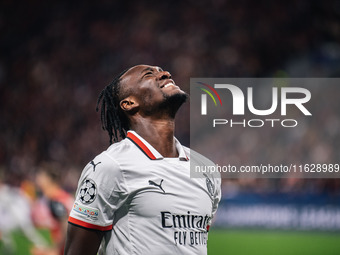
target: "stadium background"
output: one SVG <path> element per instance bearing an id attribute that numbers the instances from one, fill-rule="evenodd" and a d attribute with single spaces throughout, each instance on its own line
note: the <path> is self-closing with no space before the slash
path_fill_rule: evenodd
<path id="1" fill-rule="evenodd" d="M 81 169 L 95 155 L 108 146 L 107 134 L 102 132 L 98 115 L 95 111 L 97 96 L 101 90 L 120 71 L 130 66 L 142 63 L 157 65 L 171 72 L 177 84 L 189 92 L 189 77 L 337 77 L 340 73 L 340 3 L 336 1 L 252 1 L 248 0 L 228 1 L 105 1 L 44 1 L 38 0 L 17 2 L 3 0 L 0 5 L 0 117 L 0 159 L 1 177 L 5 183 L 18 187 L 23 180 L 33 180 L 38 165 L 44 161 L 57 161 L 62 164 L 63 187 L 70 192 L 74 192 Z M 222 208 L 241 206 L 256 206 L 265 212 L 286 210 L 286 206 L 298 206 L 305 205 L 315 209 L 315 218 L 307 221 L 304 228 L 275 226 L 275 213 L 273 225 L 267 222 L 244 223 L 237 218 L 238 225 L 220 215 L 210 235 L 208 254 L 339 254 L 340 204 L 340 183 L 338 179 L 300 179 L 296 180 L 242 179 L 224 180 Z M 336 127 L 330 143 L 320 140 L 320 152 L 339 156 L 339 108 L 324 108 Z M 189 145 L 189 107 L 187 103 L 177 116 L 176 135 L 185 145 Z M 299 146 L 302 150 L 310 150 L 307 146 Z M 18 242 L 26 242 L 18 238 Z"/>

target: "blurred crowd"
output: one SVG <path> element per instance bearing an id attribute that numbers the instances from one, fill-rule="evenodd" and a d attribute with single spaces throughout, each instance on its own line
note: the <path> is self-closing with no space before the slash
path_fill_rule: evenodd
<path id="1" fill-rule="evenodd" d="M 108 135 L 101 130 L 99 115 L 95 111 L 97 97 L 101 90 L 121 71 L 131 66 L 142 63 L 160 66 L 171 73 L 176 83 L 189 92 L 190 77 L 337 77 L 340 73 L 340 2 L 331 0 L 317 1 L 277 1 L 225 0 L 143 1 L 43 1 L 39 0 L 18 2 L 4 0 L 0 5 L 0 147 L 0 170 L 4 176 L 4 182 L 13 186 L 20 186 L 24 180 L 34 181 L 41 162 L 57 161 L 60 166 L 62 188 L 69 192 L 74 193 L 81 168 L 97 154 L 109 145 Z M 307 187 L 314 192 L 326 192 L 339 193 L 340 187 L 338 180 L 227 180 L 223 190 L 248 190 L 256 192 L 270 192 L 274 190 L 286 190 L 303 191 Z M 177 117 L 176 135 L 184 145 L 189 145 L 189 106 L 187 103 L 180 111 Z M 332 136 L 321 140 L 318 148 L 325 148 L 335 160 L 339 158 L 339 129 L 331 129 Z M 332 108 L 330 114 L 334 123 L 339 126 L 339 110 Z M 248 146 L 239 146 L 238 161 L 246 160 L 244 150 L 248 150 Z M 307 145 L 301 145 L 293 152 L 302 156 Z M 250 133 L 242 135 L 249 139 Z M 313 129 L 309 135 L 313 138 Z M 316 122 L 313 128 L 318 129 Z"/>

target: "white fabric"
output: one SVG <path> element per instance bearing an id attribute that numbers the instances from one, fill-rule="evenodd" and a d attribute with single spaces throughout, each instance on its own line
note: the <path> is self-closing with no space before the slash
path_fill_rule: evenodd
<path id="1" fill-rule="evenodd" d="M 191 150 L 181 145 L 176 139 L 176 147 L 179 153 L 179 158 L 164 158 L 149 144 L 135 132 L 129 131 L 143 143 L 157 159 L 152 160 L 137 146 L 138 142 L 127 139 L 112 145 L 105 151 L 99 155 L 85 167 L 80 178 L 74 208 L 70 214 L 70 222 L 74 224 L 89 228 L 104 230 L 113 229 L 106 232 L 101 248 L 101 254 L 119 255 L 144 254 L 155 254 L 159 255 L 166 254 L 207 254 L 207 229 L 211 222 L 213 215 L 216 211 L 221 194 L 220 188 L 221 180 L 212 176 L 201 178 L 190 178 L 190 164 L 211 164 L 213 163 L 197 153 L 193 153 L 189 156 Z M 84 196 L 79 193 L 85 179 L 90 179 L 95 183 L 97 195 L 94 200 L 87 203 L 79 198 Z M 208 191 L 207 182 L 212 183 L 213 190 Z"/>

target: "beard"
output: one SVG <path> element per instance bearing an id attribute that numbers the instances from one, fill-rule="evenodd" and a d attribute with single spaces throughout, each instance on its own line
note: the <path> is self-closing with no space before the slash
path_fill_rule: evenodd
<path id="1" fill-rule="evenodd" d="M 181 106 L 184 103 L 188 100 L 189 96 L 187 93 L 183 92 L 184 93 L 178 93 L 171 95 L 163 94 L 164 98 L 164 101 L 159 105 L 159 109 L 168 113 L 171 118 L 175 118 L 175 116 L 178 110 Z"/>

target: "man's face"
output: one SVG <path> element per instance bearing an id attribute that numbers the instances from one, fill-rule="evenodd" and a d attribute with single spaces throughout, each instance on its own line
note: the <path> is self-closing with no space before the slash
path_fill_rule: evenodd
<path id="1" fill-rule="evenodd" d="M 121 91 L 124 96 L 130 95 L 135 97 L 141 109 L 147 113 L 155 111 L 167 107 L 171 108 L 174 107 L 176 112 L 179 107 L 187 99 L 187 94 L 179 88 L 171 78 L 171 74 L 167 71 L 163 71 L 160 67 L 144 65 L 138 65 L 128 70 L 121 78 Z"/>

